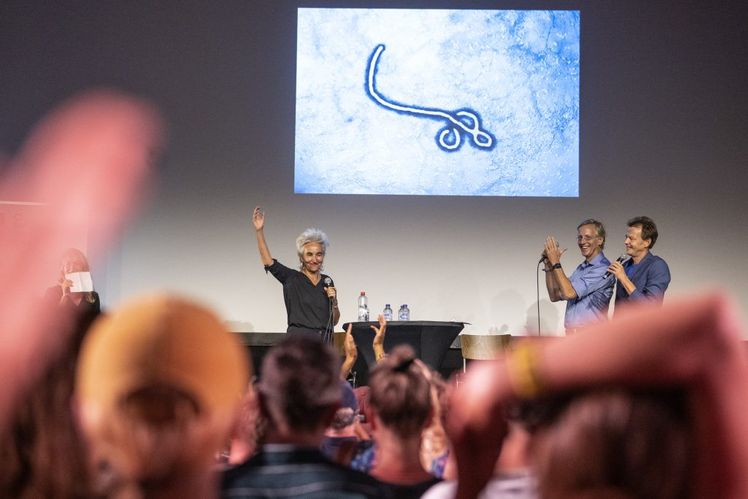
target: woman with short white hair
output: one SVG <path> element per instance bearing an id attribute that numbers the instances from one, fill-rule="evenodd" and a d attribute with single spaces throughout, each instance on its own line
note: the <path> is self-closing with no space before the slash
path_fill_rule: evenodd
<path id="1" fill-rule="evenodd" d="M 297 252 L 301 266 L 298 271 L 285 266 L 272 257 L 267 245 L 264 234 L 265 213 L 259 206 L 253 210 L 253 219 L 260 257 L 266 271 L 271 273 L 282 285 L 288 320 L 287 332 L 291 334 L 316 335 L 326 342 L 331 344 L 333 327 L 338 323 L 340 316 L 334 282 L 328 275 L 321 273 L 329 241 L 325 233 L 315 228 L 309 228 L 303 231 L 296 240 Z"/>

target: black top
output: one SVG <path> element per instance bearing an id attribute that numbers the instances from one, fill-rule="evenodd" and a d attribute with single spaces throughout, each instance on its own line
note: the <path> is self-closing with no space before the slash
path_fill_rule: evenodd
<path id="1" fill-rule="evenodd" d="M 66 307 L 75 312 L 77 316 L 76 321 L 76 325 L 84 330 L 88 328 L 93 321 L 101 314 L 101 306 L 99 296 L 97 292 L 83 293 L 83 298 L 77 306 L 71 299 L 61 302 L 62 296 L 62 288 L 57 285 L 48 288 L 45 293 L 44 300 L 48 303 L 55 305 L 59 304 Z"/>
<path id="2" fill-rule="evenodd" d="M 329 286 L 334 286 L 334 282 L 329 276 L 322 274 L 318 283 L 314 285 L 306 275 L 301 272 L 287 267 L 273 259 L 273 263 L 265 267 L 266 272 L 270 272 L 283 286 L 284 300 L 287 312 L 288 332 L 293 328 L 298 328 L 322 331 L 326 329 L 330 316 L 330 301 L 324 289 Z"/>

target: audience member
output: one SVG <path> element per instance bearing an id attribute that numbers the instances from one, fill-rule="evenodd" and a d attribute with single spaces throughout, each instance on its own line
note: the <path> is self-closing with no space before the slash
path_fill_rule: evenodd
<path id="1" fill-rule="evenodd" d="M 76 408 L 90 453 L 98 491 L 109 497 L 181 497 L 209 498 L 218 496 L 218 481 L 214 471 L 215 454 L 225 443 L 236 422 L 240 402 L 248 381 L 249 369 L 245 350 L 212 312 L 187 300 L 166 295 L 153 295 L 133 300 L 112 314 L 97 321 L 83 344 L 76 379 Z"/>
<path id="2" fill-rule="evenodd" d="M 689 479 L 694 471 L 694 427 L 687 409 L 683 390 L 651 388 L 645 391 L 616 389 L 598 389 L 575 396 L 569 406 L 555 423 L 543 429 L 536 439 L 535 461 L 540 481 L 540 494 L 544 498 L 601 497 L 676 499 L 703 497 L 692 495 Z"/>
<path id="3" fill-rule="evenodd" d="M 748 481 L 744 478 L 748 458 L 748 426 L 744 424 L 748 409 L 748 364 L 739 326 L 730 302 L 720 295 L 707 295 L 668 304 L 662 309 L 643 307 L 621 315 L 612 321 L 590 327 L 589 331 L 559 341 L 527 343 L 516 349 L 507 359 L 473 366 L 451 402 L 448 424 L 458 462 L 458 498 L 476 497 L 491 475 L 505 432 L 499 423 L 506 404 L 515 397 L 530 398 L 542 393 L 548 394 L 606 388 L 655 393 L 662 388 L 680 390 L 684 394 L 683 415 L 658 424 L 658 428 L 683 420 L 691 433 L 687 440 L 693 443 L 683 467 L 675 461 L 659 469 L 677 471 L 676 476 L 660 477 L 671 482 L 668 487 L 645 489 L 611 479 L 621 466 L 629 466 L 632 454 L 613 444 L 623 432 L 627 438 L 639 438 L 605 421 L 606 417 L 632 417 L 639 410 L 625 398 L 624 404 L 616 397 L 593 401 L 593 407 L 609 441 L 603 448 L 617 458 L 599 461 L 598 445 L 590 446 L 580 436 L 590 434 L 585 430 L 588 400 L 582 399 L 580 409 L 571 408 L 566 420 L 561 419 L 551 435 L 549 452 L 539 475 L 542 490 L 552 491 L 552 497 L 592 497 L 604 490 L 607 496 L 655 499 L 678 496 L 678 491 L 689 490 L 691 497 L 717 497 L 731 499 L 748 497 Z M 634 462 L 632 469 L 657 459 L 672 459 L 672 449 L 678 449 L 677 434 L 672 445 L 663 446 L 658 455 Z M 572 447 L 577 454 L 570 459 L 578 466 L 566 466 L 566 452 Z M 564 473 L 569 473 L 563 480 L 555 483 L 543 482 Z M 683 472 L 691 459 L 694 464 L 692 473 Z M 651 442 L 641 445 L 645 452 L 651 451 Z M 627 473 L 628 482 L 641 480 Z M 591 425 L 600 436 L 600 426 Z M 599 465 L 608 467 L 599 471 L 595 469 Z"/>
<path id="4" fill-rule="evenodd" d="M 363 433 L 361 439 L 372 440 L 371 416 L 370 397 L 370 390 L 369 386 L 358 386 L 354 390 L 359 410 L 359 425 Z M 361 453 L 354 456 L 350 464 L 351 467 L 360 471 L 367 472 L 371 465 L 364 464 L 367 462 L 366 454 L 374 448 L 369 447 Z"/>
<path id="5" fill-rule="evenodd" d="M 0 433 L 0 497 L 27 498 L 87 498 L 93 495 L 87 470 L 85 449 L 73 416 L 71 405 L 74 383 L 76 361 L 81 342 L 86 332 L 85 325 L 76 329 L 73 334 L 60 330 L 52 332 L 66 338 L 61 353 L 50 360 L 41 376 L 33 383 L 27 393 L 16 406 L 10 417 L 7 430 Z"/>
<path id="6" fill-rule="evenodd" d="M 448 439 L 443 424 L 447 408 L 446 403 L 447 385 L 438 373 L 430 369 L 424 369 L 424 373 L 431 386 L 431 400 L 433 411 L 433 416 L 430 423 L 422 433 L 421 462 L 423 466 L 429 473 L 438 478 L 456 478 L 456 471 L 449 447 Z"/>
<path id="7" fill-rule="evenodd" d="M 502 446 L 500 457 L 496 462 L 491 478 L 477 496 L 478 499 L 534 499 L 538 497 L 535 475 L 531 470 L 529 457 L 530 437 L 528 433 L 520 424 L 510 423 L 508 432 Z M 454 499 L 458 483 L 454 480 L 448 480 L 437 484 L 430 488 L 422 497 L 426 499 Z"/>
<path id="8" fill-rule="evenodd" d="M 356 361 L 358 356 L 358 352 L 352 333 L 352 324 L 349 323 L 345 336 L 343 347 L 344 357 L 345 355 L 340 371 L 340 379 L 344 381 L 347 380 Z"/>
<path id="9" fill-rule="evenodd" d="M 222 495 L 227 498 L 332 497 L 347 498 L 388 497 L 388 491 L 376 480 L 369 476 L 333 462 L 326 458 L 319 449 L 324 438 L 325 430 L 333 419 L 341 401 L 338 362 L 335 352 L 316 338 L 294 334 L 286 338 L 267 353 L 262 365 L 262 377 L 257 386 L 260 411 L 267 420 L 267 429 L 264 442 L 258 453 L 241 465 L 225 472 L 222 487 Z"/>
<path id="10" fill-rule="evenodd" d="M 322 452 L 333 461 L 349 467 L 353 459 L 371 446 L 373 442 L 362 428 L 360 422 L 357 398 L 349 382 L 340 380 L 342 394 L 341 405 L 337 410 L 333 419 L 326 431 L 322 446 Z"/>
<path id="11" fill-rule="evenodd" d="M 47 288 L 44 298 L 50 303 L 69 308 L 74 311 L 80 323 L 86 328 L 101 313 L 101 307 L 99 296 L 96 291 L 72 291 L 73 283 L 68 277 L 71 273 L 90 272 L 90 266 L 83 252 L 74 248 L 69 248 L 63 253 L 57 285 Z"/>
<path id="12" fill-rule="evenodd" d="M 344 351 L 345 357 L 341 367 L 340 376 L 343 380 L 348 379 L 350 372 L 356 361 L 358 352 L 352 333 L 352 324 L 349 323 L 344 342 Z M 383 346 L 385 335 L 387 322 L 381 313 L 378 317 L 379 327 L 372 325 L 370 327 L 375 333 L 372 343 L 376 363 L 385 358 L 386 354 Z"/>
<path id="13" fill-rule="evenodd" d="M 373 325 L 369 327 L 374 331 L 375 335 L 372 341 L 372 345 L 375 356 L 375 361 L 378 362 L 382 361 L 386 356 L 384 348 L 384 341 L 386 333 L 386 329 L 387 321 L 381 313 L 378 317 L 379 328 Z"/>
<path id="14" fill-rule="evenodd" d="M 376 445 L 374 461 L 369 474 L 389 484 L 396 497 L 419 497 L 438 480 L 424 469 L 421 460 L 422 433 L 430 424 L 433 414 L 431 383 L 425 374 L 428 369 L 421 361 L 416 359 L 412 348 L 406 345 L 397 347 L 373 369 L 369 380 L 370 388 L 370 401 L 372 412 L 372 424 Z"/>
<path id="15" fill-rule="evenodd" d="M 492 476 L 478 496 L 478 499 L 534 499 L 538 497 L 537 479 L 532 453 L 536 433 L 540 428 L 548 426 L 555 418 L 565 403 L 566 397 L 542 398 L 511 403 L 502 417 L 507 423 L 507 434 L 502 443 L 499 456 L 494 465 Z M 422 497 L 428 499 L 450 499 L 454 497 L 457 487 L 456 470 L 449 480 L 435 485 Z M 450 455 L 449 463 L 454 464 L 453 455 Z"/>

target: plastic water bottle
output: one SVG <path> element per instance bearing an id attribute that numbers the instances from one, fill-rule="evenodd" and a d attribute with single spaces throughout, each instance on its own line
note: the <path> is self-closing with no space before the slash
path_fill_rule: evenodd
<path id="1" fill-rule="evenodd" d="M 392 321 L 393 319 L 393 311 L 389 304 L 386 304 L 384 309 L 383 312 L 384 319 L 388 321 Z"/>
<path id="2" fill-rule="evenodd" d="M 368 301 L 364 291 L 361 291 L 360 295 L 358 299 L 358 321 L 369 321 L 369 316 Z"/>
<path id="3" fill-rule="evenodd" d="M 408 321 L 410 318 L 410 311 L 407 305 L 408 304 L 403 304 L 400 308 L 398 314 L 398 319 L 401 321 Z"/>

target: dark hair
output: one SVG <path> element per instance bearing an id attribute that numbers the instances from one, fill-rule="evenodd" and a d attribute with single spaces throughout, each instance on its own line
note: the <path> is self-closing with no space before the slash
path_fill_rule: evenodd
<path id="1" fill-rule="evenodd" d="M 641 236 L 643 240 L 650 240 L 649 250 L 653 248 L 658 237 L 658 233 L 656 224 L 651 218 L 644 216 L 640 216 L 630 219 L 627 223 L 628 228 L 637 226 L 641 227 Z"/>
<path id="2" fill-rule="evenodd" d="M 632 392 L 621 390 L 598 390 L 576 396 L 554 424 L 540 430 L 539 439 L 535 442 L 541 497 L 565 498 L 594 497 L 618 497 L 630 499 L 681 499 L 690 497 L 690 483 L 694 466 L 693 425 L 688 415 L 687 400 L 681 389 Z"/>
<path id="3" fill-rule="evenodd" d="M 312 431 L 328 425 L 325 419 L 328 415 L 330 408 L 339 404 L 341 396 L 340 386 L 338 382 L 337 356 L 333 350 L 316 338 L 301 336 L 289 336 L 270 350 L 264 359 L 262 367 L 262 377 L 258 385 L 261 403 L 271 420 L 281 418 L 292 429 L 303 431 Z"/>
<path id="4" fill-rule="evenodd" d="M 604 226 L 600 221 L 591 218 L 583 221 L 577 226 L 577 230 L 585 225 L 593 225 L 595 228 L 598 237 L 602 237 L 602 242 L 600 246 L 602 250 L 605 244 L 606 232 Z"/>
<path id="5" fill-rule="evenodd" d="M 431 385 L 422 370 L 422 365 L 415 362 L 415 356 L 412 348 L 406 345 L 402 345 L 393 349 L 387 358 L 376 365 L 369 378 L 370 394 L 370 405 L 384 425 L 390 429 L 401 438 L 406 438 L 413 435 L 420 435 L 431 414 L 432 409 L 431 392 Z"/>
<path id="6" fill-rule="evenodd" d="M 74 388 L 75 366 L 80 346 L 86 332 L 86 327 L 77 322 L 72 326 L 73 332 L 58 330 L 49 332 L 67 336 L 62 349 L 25 393 L 24 399 L 17 404 L 9 418 L 5 431 L 0 432 L 0 493 L 3 497 L 90 497 L 92 493 L 83 440 L 78 430 L 71 408 L 71 400 Z"/>

